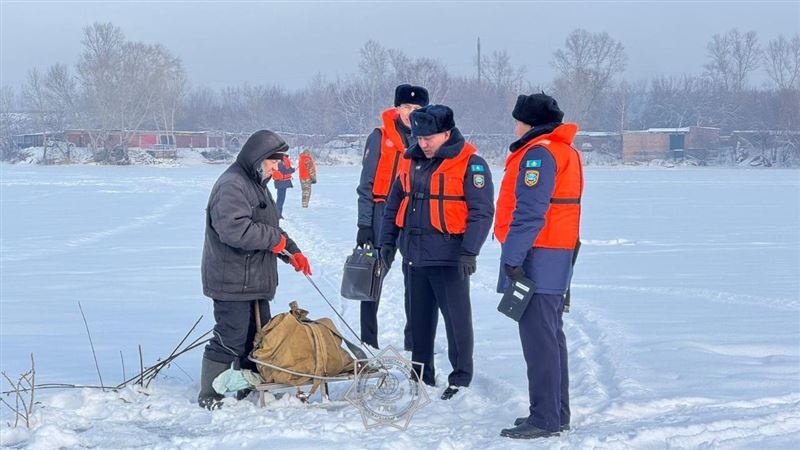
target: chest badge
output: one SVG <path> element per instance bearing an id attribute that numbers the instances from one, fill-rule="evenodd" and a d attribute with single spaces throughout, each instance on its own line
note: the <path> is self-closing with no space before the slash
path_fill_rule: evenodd
<path id="1" fill-rule="evenodd" d="M 537 185 L 539 180 L 539 170 L 526 170 L 524 182 L 527 187 L 533 187 Z"/>

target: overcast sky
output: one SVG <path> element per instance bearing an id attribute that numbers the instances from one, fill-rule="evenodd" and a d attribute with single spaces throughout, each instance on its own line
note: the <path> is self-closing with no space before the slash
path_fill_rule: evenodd
<path id="1" fill-rule="evenodd" d="M 368 39 L 377 40 L 387 47 L 403 49 L 408 55 L 440 58 L 454 75 L 472 73 L 476 39 L 480 36 L 484 52 L 507 49 L 514 63 L 527 67 L 527 78 L 535 84 L 546 84 L 554 77 L 550 63 L 553 51 L 562 46 L 568 33 L 575 28 L 606 32 L 623 43 L 629 58 L 625 76 L 632 81 L 661 74 L 699 73 L 706 58 L 706 45 L 712 35 L 736 27 L 743 31 L 756 30 L 762 44 L 781 34 L 796 34 L 800 28 L 800 1 L 768 2 L 763 1 L 685 2 L 670 1 L 606 2 L 413 2 L 197 2 L 12 2 L 0 0 L 0 72 L 3 84 L 19 87 L 30 67 L 44 68 L 56 62 L 74 64 L 80 52 L 81 28 L 96 21 L 109 21 L 122 28 L 128 39 L 162 44 L 182 58 L 192 83 L 216 88 L 243 82 L 277 84 L 292 88 L 301 87 L 318 72 L 333 77 L 354 72 L 357 68 L 359 47 Z"/>

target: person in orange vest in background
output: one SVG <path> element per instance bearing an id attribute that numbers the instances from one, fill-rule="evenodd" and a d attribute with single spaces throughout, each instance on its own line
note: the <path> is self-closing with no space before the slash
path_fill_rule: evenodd
<path id="1" fill-rule="evenodd" d="M 572 123 L 562 123 L 563 114 L 554 98 L 542 93 L 519 96 L 511 116 L 516 119 L 515 134 L 519 139 L 511 144 L 496 209 L 494 234 L 502 246 L 498 292 L 504 292 L 510 282 L 526 278 L 534 283 L 534 295 L 519 321 L 519 332 L 526 362 L 529 391 L 529 415 L 516 419 L 515 426 L 501 431 L 501 436 L 522 439 L 530 439 L 557 435 L 570 429 L 567 353 L 562 316 L 578 245 L 583 177 L 580 153 L 571 145 L 579 127 Z"/>
<path id="2" fill-rule="evenodd" d="M 380 236 L 386 198 L 392 184 L 398 173 L 407 169 L 410 160 L 403 158 L 404 153 L 412 142 L 410 123 L 410 113 L 429 104 L 429 92 L 423 87 L 401 84 L 395 88 L 394 108 L 386 109 L 381 115 L 383 125 L 372 132 L 367 138 L 362 163 L 360 181 L 356 191 L 358 195 L 358 230 L 356 240 L 358 246 L 373 245 L 377 246 L 376 238 Z M 379 301 L 374 302 L 362 302 L 360 306 L 361 341 L 378 349 L 378 326 L 377 317 Z M 404 333 L 404 349 L 411 352 L 411 333 L 407 289 L 404 295 L 404 306 L 406 318 Z M 403 265 L 404 275 L 407 267 Z"/>
<path id="3" fill-rule="evenodd" d="M 409 299 L 412 334 L 412 361 L 423 363 L 422 381 L 435 387 L 434 345 L 439 309 L 444 319 L 448 345 L 448 357 L 453 369 L 448 378 L 448 386 L 440 398 L 447 400 L 454 396 L 461 387 L 469 386 L 473 376 L 473 334 L 469 282 L 470 276 L 476 271 L 476 258 L 490 231 L 494 212 L 493 186 L 488 165 L 455 126 L 452 109 L 443 105 L 429 105 L 411 113 L 411 129 L 418 142 L 407 149 L 405 156 L 411 160 L 409 168 L 401 173 L 394 182 L 387 199 L 379 243 L 382 263 L 387 269 L 391 266 L 398 244 L 407 268 L 405 278 Z"/>
<path id="4" fill-rule="evenodd" d="M 276 203 L 280 218 L 283 218 L 282 212 L 286 196 L 286 190 L 293 187 L 292 180 L 292 175 L 295 171 L 288 156 L 284 154 L 283 158 L 279 161 L 278 168 L 272 172 L 272 177 L 277 193 L 277 198 Z"/>
<path id="5" fill-rule="evenodd" d="M 299 176 L 301 184 L 302 198 L 302 208 L 308 208 L 311 194 L 311 186 L 317 182 L 317 174 L 316 165 L 310 150 L 306 149 L 301 152 L 298 160 L 299 172 Z"/>

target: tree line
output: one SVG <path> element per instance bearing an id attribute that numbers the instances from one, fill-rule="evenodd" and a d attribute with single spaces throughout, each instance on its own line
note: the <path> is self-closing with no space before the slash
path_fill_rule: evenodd
<path id="1" fill-rule="evenodd" d="M 330 78 L 319 72 L 301 89 L 289 90 L 277 84 L 240 84 L 217 89 L 192 84 L 180 58 L 162 45 L 129 41 L 120 28 L 110 23 L 95 23 L 83 29 L 80 54 L 75 64 L 56 63 L 45 69 L 31 68 L 21 90 L 4 85 L 0 94 L 2 146 L 8 148 L 11 134 L 80 128 L 93 130 L 90 144 L 106 157 L 127 158 L 113 153 L 107 141 L 110 130 L 122 130 L 123 138 L 139 130 L 219 130 L 245 133 L 265 127 L 284 132 L 327 136 L 368 133 L 378 122 L 380 112 L 392 103 L 394 86 L 403 82 L 427 87 L 433 102 L 449 104 L 456 112 L 458 125 L 465 133 L 510 134 L 510 111 L 518 94 L 542 90 L 557 98 L 568 120 L 578 122 L 583 130 L 614 131 L 660 127 L 711 126 L 728 131 L 741 129 L 800 130 L 800 35 L 781 36 L 762 44 L 754 31 L 743 32 L 736 29 L 714 35 L 706 45 L 707 63 L 696 73 L 631 81 L 624 77 L 628 58 L 623 44 L 607 33 L 575 29 L 548 59 L 556 74 L 552 80 L 533 80 L 524 66 L 513 61 L 505 50 L 496 50 L 474 58 L 475 74 L 452 74 L 439 59 L 413 56 L 371 40 L 361 46 L 359 64 L 350 75 Z M 766 76 L 760 84 L 751 81 L 760 70 Z M 21 115 L 18 110 L 35 113 Z"/>

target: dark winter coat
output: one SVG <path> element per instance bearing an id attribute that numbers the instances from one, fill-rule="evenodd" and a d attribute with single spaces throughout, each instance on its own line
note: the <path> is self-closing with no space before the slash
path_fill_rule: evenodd
<path id="1" fill-rule="evenodd" d="M 358 216 L 357 223 L 359 227 L 372 227 L 376 240 L 380 235 L 385 202 L 373 202 L 373 184 L 381 154 L 381 147 L 382 133 L 377 127 L 367 138 L 363 157 L 361 174 L 359 184 L 356 190 L 358 197 Z M 398 118 L 395 123 L 396 128 L 400 135 L 404 145 L 407 149 L 412 139 L 410 129 Z"/>
<path id="2" fill-rule="evenodd" d="M 206 212 L 206 229 L 201 270 L 204 295 L 217 300 L 230 301 L 243 301 L 273 298 L 278 284 L 277 256 L 270 250 L 280 243 L 283 232 L 279 226 L 279 217 L 276 206 L 269 192 L 262 183 L 258 168 L 264 158 L 277 150 L 268 146 L 249 148 L 245 145 L 235 161 L 219 178 L 211 191 Z M 301 251 L 287 235 L 286 249 L 292 254 Z"/>
<path id="3" fill-rule="evenodd" d="M 536 293 L 561 295 L 565 293 L 571 279 L 573 250 L 531 247 L 545 222 L 545 215 L 548 209 L 554 188 L 557 169 L 555 160 L 546 148 L 539 146 L 535 146 L 527 151 L 521 162 L 521 167 L 516 184 L 516 206 L 510 231 L 502 248 L 500 270 L 497 288 L 498 292 L 504 292 L 509 282 L 504 270 L 503 265 L 522 266 L 527 277 L 534 281 Z M 535 127 L 510 146 L 510 151 L 514 152 L 535 138 L 553 132 L 561 123 L 551 123 Z M 535 187 L 525 186 L 526 161 L 539 161 L 541 165 L 539 169 L 539 180 Z"/>
<path id="4" fill-rule="evenodd" d="M 274 184 L 276 189 L 285 189 L 293 187 L 292 179 L 290 177 L 283 180 L 279 180 L 275 179 Z M 278 170 L 281 174 L 286 175 L 290 175 L 294 173 L 296 169 L 292 167 L 287 167 L 282 159 L 279 163 Z"/>
<path id="5" fill-rule="evenodd" d="M 396 215 L 404 195 L 399 178 L 394 181 L 386 204 L 379 244 L 395 246 L 400 250 L 405 262 L 415 266 L 456 266 L 461 255 L 477 255 L 485 241 L 493 224 L 494 206 L 494 194 L 491 174 L 485 160 L 477 155 L 471 155 L 464 181 L 464 192 L 468 208 L 467 228 L 464 234 L 445 235 L 434 228 L 430 219 L 430 200 L 410 198 L 404 225 L 402 229 L 395 224 Z M 456 157 L 464 147 L 465 139 L 455 127 L 450 137 L 432 159 L 428 159 L 417 144 L 412 145 L 406 152 L 405 157 L 412 159 L 410 170 L 415 171 L 414 175 L 409 178 L 413 181 L 412 192 L 429 192 L 431 177 L 444 160 Z M 478 187 L 474 182 L 476 174 L 483 176 L 483 182 Z"/>

